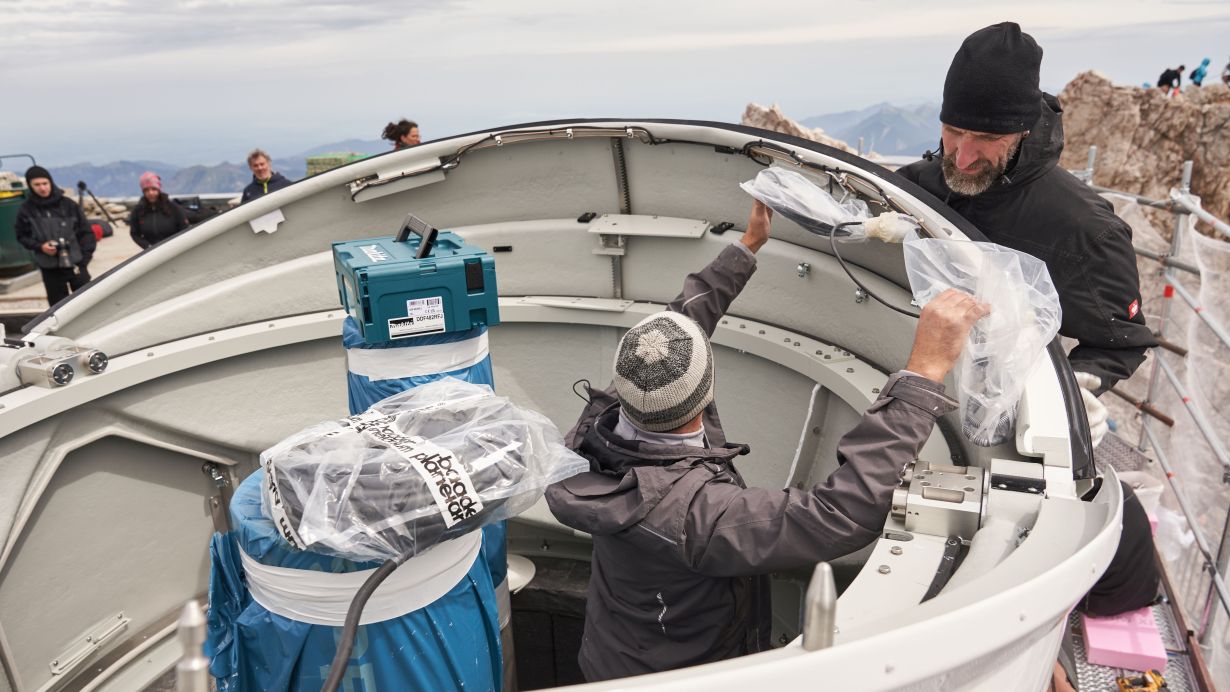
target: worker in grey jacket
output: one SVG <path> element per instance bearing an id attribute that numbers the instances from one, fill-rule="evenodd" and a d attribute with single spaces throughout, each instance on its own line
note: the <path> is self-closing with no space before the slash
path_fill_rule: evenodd
<path id="1" fill-rule="evenodd" d="M 989 309 L 967 295 L 950 289 L 923 308 L 907 370 L 893 374 L 859 424 L 843 438 L 837 450 L 840 467 L 826 481 L 808 490 L 748 488 L 732 462 L 749 447 L 726 441 L 713 401 L 714 370 L 709 335 L 756 269 L 755 253 L 768 239 L 771 211 L 756 201 L 746 233 L 700 272 L 687 276 L 682 293 L 664 311 L 646 318 L 623 336 L 616 355 L 614 386 L 604 391 L 589 389 L 589 403 L 565 442 L 591 461 L 591 470 L 549 487 L 545 496 L 552 511 L 563 524 L 593 535 L 593 557 L 579 665 L 589 681 L 611 679 L 716 661 L 768 649 L 770 631 L 769 572 L 807 567 L 854 551 L 874 541 L 882 528 L 905 465 L 914 460 L 938 417 L 956 408 L 940 383 L 959 355 L 971 325 Z"/>

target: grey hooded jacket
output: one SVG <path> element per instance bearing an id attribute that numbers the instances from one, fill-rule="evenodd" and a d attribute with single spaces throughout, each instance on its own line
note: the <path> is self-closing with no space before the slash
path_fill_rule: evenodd
<path id="1" fill-rule="evenodd" d="M 563 524 L 593 535 L 593 560 L 579 664 L 589 680 L 611 679 L 722 660 L 769 648 L 769 572 L 805 567 L 858 550 L 879 536 L 905 465 L 915 459 L 938 417 L 956 408 L 937 382 L 901 373 L 892 376 L 859 424 L 842 439 L 837 450 L 840 468 L 822 483 L 808 490 L 747 488 L 732 459 L 749 451 L 747 445 L 727 444 L 713 403 L 703 414 L 707 447 L 655 445 L 614 436 L 619 404 L 613 390 L 589 390 L 591 400 L 565 442 L 591 461 L 591 470 L 549 487 L 545 496 L 552 511 Z M 755 256 L 731 245 L 703 270 L 688 276 L 682 293 L 667 307 L 695 319 L 708 335 L 755 270 Z"/>

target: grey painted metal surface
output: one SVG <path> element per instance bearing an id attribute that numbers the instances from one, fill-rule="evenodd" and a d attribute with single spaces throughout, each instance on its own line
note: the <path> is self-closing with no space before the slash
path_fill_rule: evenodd
<path id="1" fill-rule="evenodd" d="M 63 686 L 49 677 L 47 658 L 97 620 L 95 613 L 124 611 L 142 632 L 202 590 L 214 484 L 199 468 L 208 461 L 243 475 L 261 450 L 307 424 L 345 414 L 345 364 L 328 245 L 332 241 L 389 234 L 408 210 L 493 252 L 500 274 L 504 323 L 490 334 L 499 391 L 569 427 L 580 408 L 570 384 L 581 377 L 605 384 L 619 334 L 675 295 L 685 272 L 702 266 L 739 232 L 695 238 L 625 237 L 622 256 L 605 255 L 588 226 L 575 220 L 583 212 L 644 214 L 742 223 L 751 204 L 736 188 L 762 165 L 737 151 L 769 134 L 674 123 L 645 123 L 656 137 L 682 140 L 674 143 L 621 139 L 627 179 L 623 185 L 613 164 L 610 137 L 537 136 L 537 140 L 494 146 L 486 135 L 468 136 L 369 159 L 306 180 L 213 219 L 139 256 L 44 318 L 36 342 L 50 345 L 63 336 L 113 356 L 107 372 L 57 389 L 19 388 L 0 395 L 0 624 L 7 635 L 0 652 L 23 689 Z M 730 438 L 751 442 L 756 454 L 740 464 L 751 482 L 766 487 L 819 481 L 834 467 L 833 448 L 890 373 L 907 360 L 914 322 L 871 301 L 861 302 L 822 240 L 778 219 L 755 276 L 714 335 L 718 398 Z M 901 653 L 899 627 L 950 628 L 962 621 L 995 623 L 995 635 L 950 654 L 984 662 L 965 686 L 994 675 L 996 656 L 1032 661 L 1058 638 L 1063 613 L 1105 564 L 1117 533 L 1117 496 L 1092 504 L 1076 502 L 1057 376 L 1044 367 L 1030 384 L 1020 439 L 988 451 L 936 433 L 923 452 L 929 458 L 986 467 L 993 456 L 1043 464 L 1053 494 L 1031 518 L 1032 538 L 970 582 L 921 605 L 908 598 L 877 612 L 895 579 L 929 583 L 934 560 L 924 535 L 896 556 L 889 575 L 859 575 L 841 608 L 858 622 L 837 639 L 851 671 L 884 670 L 881 645 Z M 861 279 L 891 301 L 908 302 L 900 248 L 869 241 L 847 253 Z M 865 679 L 869 688 L 930 679 L 936 661 L 894 652 L 895 677 Z M 935 235 L 956 232 L 942 213 L 878 180 L 900 208 L 916 214 Z M 776 653 L 746 661 L 728 677 L 718 669 L 683 679 L 683 685 L 734 684 L 760 666 L 780 663 Z M 353 201 L 353 180 L 395 178 L 400 191 Z M 528 535 L 560 535 L 558 526 L 541 505 L 521 519 Z M 1002 599 L 1040 598 L 1029 619 L 1003 619 Z M 459 147 L 485 142 L 438 175 L 397 178 L 402 172 L 454 161 Z M 854 164 L 832 154 L 798 149 L 808 161 L 856 172 Z M 255 231 L 249 222 L 279 211 L 284 218 L 273 231 Z M 866 554 L 851 556 L 848 568 L 857 572 Z"/>

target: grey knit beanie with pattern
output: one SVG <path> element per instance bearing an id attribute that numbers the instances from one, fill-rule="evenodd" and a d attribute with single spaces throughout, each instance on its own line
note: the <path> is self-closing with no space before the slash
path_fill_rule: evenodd
<path id="1" fill-rule="evenodd" d="M 647 317 L 627 332 L 620 341 L 614 365 L 614 382 L 623 412 L 633 424 L 647 431 L 666 432 L 679 428 L 690 421 L 713 400 L 713 358 L 709 339 L 696 322 L 678 313 L 663 311 Z"/>

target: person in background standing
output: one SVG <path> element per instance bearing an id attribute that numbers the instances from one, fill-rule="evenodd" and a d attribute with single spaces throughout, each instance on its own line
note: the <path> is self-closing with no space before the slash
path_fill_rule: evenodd
<path id="1" fill-rule="evenodd" d="M 147 171 L 140 176 L 140 185 L 142 192 L 142 197 L 130 215 L 129 222 L 130 233 L 133 239 L 142 249 L 146 249 L 174 235 L 187 228 L 189 224 L 186 212 L 163 192 L 160 178 L 156 173 Z"/>
<path id="2" fill-rule="evenodd" d="M 260 149 L 254 149 L 246 159 L 253 174 L 253 180 L 243 191 L 241 203 L 246 203 L 269 193 L 290 186 L 294 182 L 286 178 L 279 173 L 273 171 L 270 156 L 264 151 Z"/>
<path id="3" fill-rule="evenodd" d="M 86 268 L 95 250 L 97 240 L 79 205 L 65 195 L 54 183 L 50 171 L 35 164 L 25 174 L 27 184 L 32 193 L 19 208 L 14 225 L 16 239 L 22 245 L 34 253 L 34 260 L 41 273 L 49 304 L 54 306 L 91 280 Z"/>
<path id="4" fill-rule="evenodd" d="M 418 126 L 415 122 L 403 119 L 395 123 L 393 122 L 388 123 L 382 132 L 382 138 L 392 143 L 395 151 L 419 145 L 421 141 Z"/>
<path id="5" fill-rule="evenodd" d="M 1209 57 L 1205 57 L 1200 64 L 1191 73 L 1189 77 L 1195 86 L 1200 87 L 1207 74 L 1208 67 L 1211 61 Z"/>
<path id="6" fill-rule="evenodd" d="M 1221 75 L 1221 79 L 1225 85 L 1230 86 L 1230 62 L 1228 62 Z"/>

